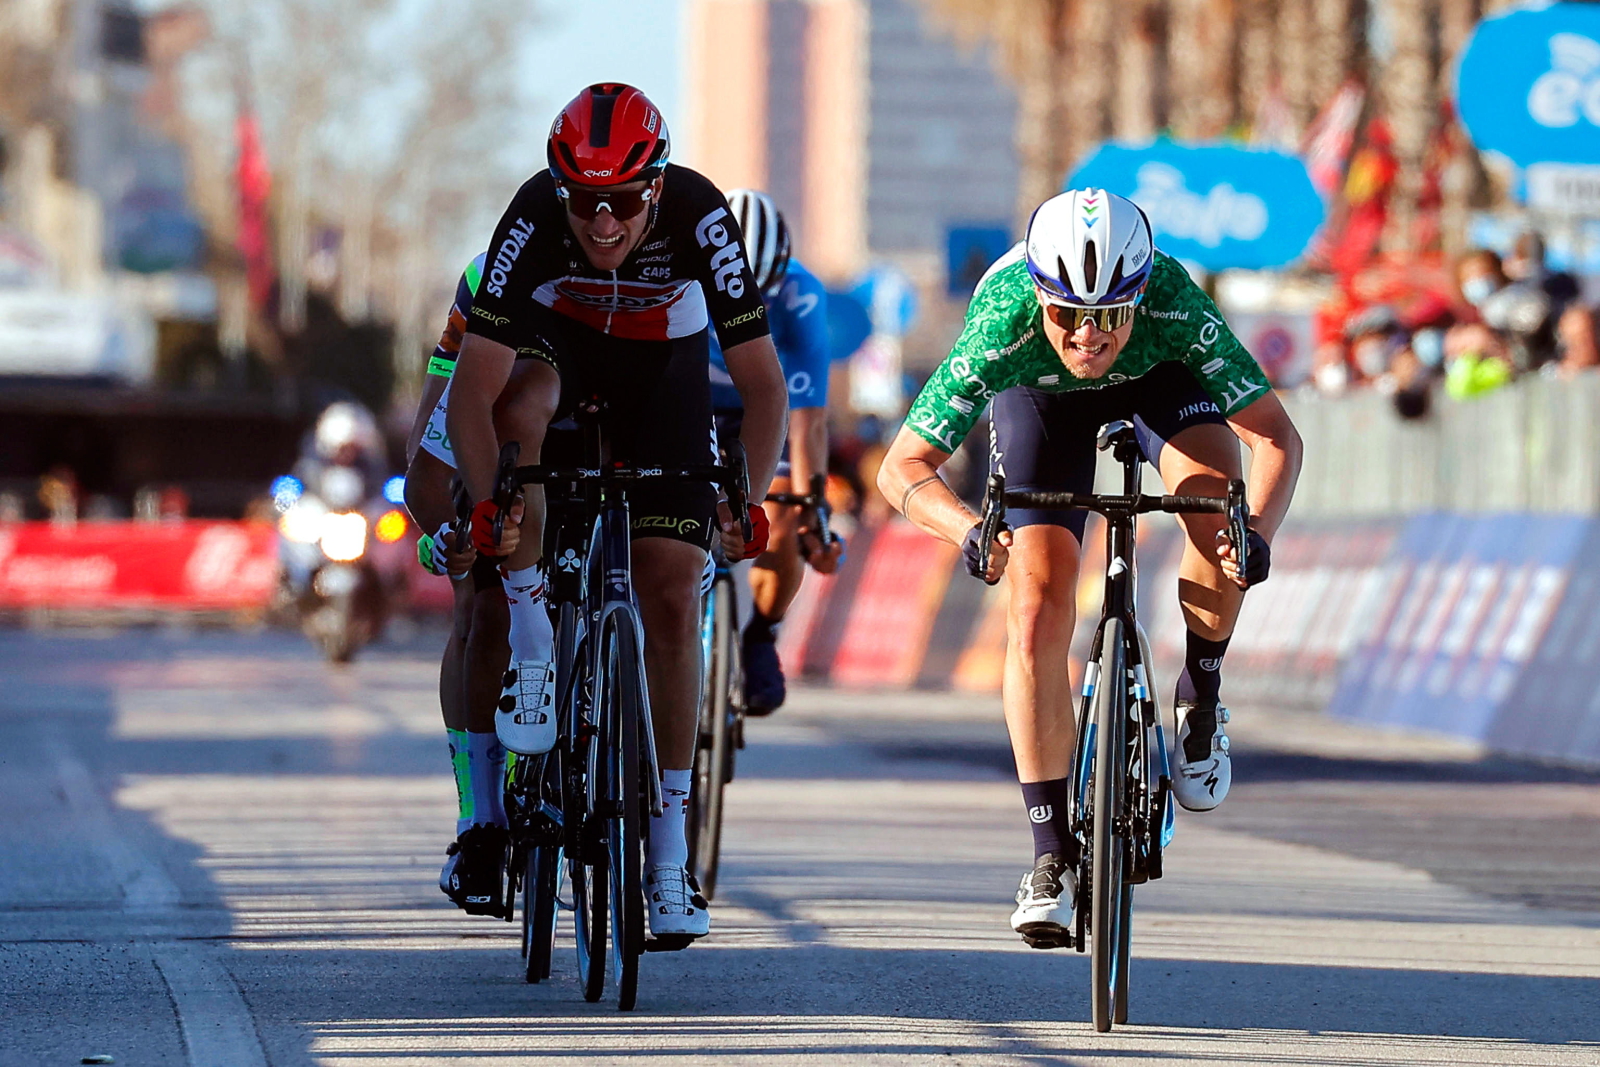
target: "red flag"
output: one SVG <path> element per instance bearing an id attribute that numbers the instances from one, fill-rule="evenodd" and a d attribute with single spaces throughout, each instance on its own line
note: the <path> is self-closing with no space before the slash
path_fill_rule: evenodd
<path id="1" fill-rule="evenodd" d="M 267 205 L 271 184 L 270 175 L 260 141 L 258 122 L 252 111 L 246 110 L 239 115 L 236 125 L 237 158 L 236 181 L 239 199 L 239 213 L 237 247 L 245 261 L 251 304 L 258 308 L 264 307 L 270 298 L 274 277 L 267 219 Z"/>

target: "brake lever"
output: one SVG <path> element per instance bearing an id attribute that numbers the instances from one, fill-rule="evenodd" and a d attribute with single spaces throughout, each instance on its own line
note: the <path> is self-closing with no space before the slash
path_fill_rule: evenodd
<path id="1" fill-rule="evenodd" d="M 817 522 L 816 534 L 820 545 L 825 551 L 831 540 L 830 509 L 826 496 L 826 475 L 819 472 L 813 474 L 810 481 L 810 495 Z"/>
<path id="2" fill-rule="evenodd" d="M 516 470 L 520 453 L 520 442 L 508 441 L 500 448 L 493 499 L 497 509 L 493 525 L 495 541 L 498 546 L 502 536 L 505 521 L 517 490 Z"/>
<path id="3" fill-rule="evenodd" d="M 734 472 L 730 483 L 726 486 L 730 511 L 734 512 L 740 524 L 741 537 L 746 545 L 753 541 L 754 531 L 749 516 L 748 498 L 749 494 L 748 470 L 745 450 L 741 440 L 734 438 L 723 447 L 725 465 L 732 468 Z"/>
<path id="4" fill-rule="evenodd" d="M 991 547 L 1004 520 L 1005 476 L 998 471 L 989 476 L 982 508 L 982 517 L 980 531 L 979 562 L 980 577 L 988 584 L 993 585 L 987 578 L 991 556 Z"/>
<path id="5" fill-rule="evenodd" d="M 1231 480 L 1228 487 L 1228 536 L 1233 546 L 1236 557 L 1238 573 L 1242 578 L 1245 574 L 1248 564 L 1248 529 L 1247 525 L 1248 509 L 1245 483 L 1240 479 Z"/>

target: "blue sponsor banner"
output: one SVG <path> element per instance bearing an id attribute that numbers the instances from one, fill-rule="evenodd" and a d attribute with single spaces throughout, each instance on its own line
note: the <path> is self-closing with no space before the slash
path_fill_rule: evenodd
<path id="1" fill-rule="evenodd" d="M 1134 200 L 1149 214 L 1159 248 L 1166 253 L 1214 271 L 1233 267 L 1261 269 L 1287 265 L 1302 255 L 1324 220 L 1325 208 L 1301 159 L 1281 152 L 1230 145 L 1189 145 L 1161 138 L 1147 145 L 1104 144 L 1068 179 L 1067 188 L 1101 187 Z"/>
<path id="2" fill-rule="evenodd" d="M 1561 717 L 1588 704 L 1561 687 L 1572 672 L 1545 668 L 1544 659 L 1568 657 L 1573 640 L 1567 636 L 1588 626 L 1600 651 L 1600 564 L 1588 584 L 1568 584 L 1586 538 L 1594 538 L 1596 525 L 1589 517 L 1534 514 L 1465 515 L 1431 514 L 1410 519 L 1384 569 L 1394 589 L 1387 605 L 1374 620 L 1370 634 L 1343 666 L 1329 713 L 1373 724 L 1439 732 L 1487 743 L 1500 750 L 1555 754 L 1572 732 Z"/>
<path id="3" fill-rule="evenodd" d="M 1484 730 L 1484 740 L 1497 751 L 1565 761 L 1600 762 L 1600 555 L 1600 523 L 1587 522 L 1584 539 L 1569 552 L 1559 552 L 1571 562 L 1552 575 L 1552 563 L 1547 559 L 1539 574 L 1538 590 L 1551 605 L 1547 626 L 1537 627 L 1534 610 L 1524 609 L 1529 621 L 1507 641 L 1510 658 L 1524 652 L 1512 673 L 1514 679 Z"/>
<path id="4" fill-rule="evenodd" d="M 1460 117 L 1477 147 L 1501 153 L 1520 166 L 1543 162 L 1600 164 L 1600 5 L 1560 3 L 1541 8 L 1521 8 L 1480 22 L 1468 44 L 1459 65 L 1457 94 Z"/>

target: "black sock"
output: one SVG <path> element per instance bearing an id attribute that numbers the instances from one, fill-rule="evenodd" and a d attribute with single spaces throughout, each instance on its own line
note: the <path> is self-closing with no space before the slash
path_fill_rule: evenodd
<path id="1" fill-rule="evenodd" d="M 1191 630 L 1186 633 L 1185 667 L 1178 680 L 1177 699 L 1202 704 L 1216 704 L 1220 694 L 1222 662 L 1231 639 L 1213 641 L 1200 637 Z"/>
<path id="2" fill-rule="evenodd" d="M 778 629 L 782 621 L 771 619 L 757 611 L 752 616 L 744 631 L 745 640 L 771 642 L 776 640 Z"/>
<path id="3" fill-rule="evenodd" d="M 1208 757 L 1217 725 L 1215 711 L 1220 693 L 1222 661 L 1230 640 L 1212 641 L 1187 631 L 1186 665 L 1179 677 L 1176 689 L 1176 700 L 1194 704 L 1187 717 L 1189 733 L 1184 742 L 1184 755 L 1189 762 L 1197 762 Z"/>
<path id="4" fill-rule="evenodd" d="M 1036 859 L 1048 853 L 1056 853 L 1070 866 L 1076 866 L 1080 857 L 1080 845 L 1070 830 L 1069 779 L 1065 777 L 1041 782 L 1020 784 L 1034 840 Z"/>

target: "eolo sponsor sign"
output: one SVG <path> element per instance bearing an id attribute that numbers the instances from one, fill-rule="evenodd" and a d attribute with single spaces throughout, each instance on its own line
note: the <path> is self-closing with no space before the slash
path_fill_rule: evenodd
<path id="1" fill-rule="evenodd" d="M 1463 54 L 1458 71 L 1458 104 L 1461 119 L 1478 148 L 1501 153 L 1522 168 L 1541 163 L 1600 164 L 1600 4 L 1560 3 L 1546 6 L 1520 8 L 1480 22 Z"/>
<path id="2" fill-rule="evenodd" d="M 1160 139 L 1145 145 L 1104 144 L 1068 180 L 1068 188 L 1100 187 L 1132 199 L 1148 214 L 1160 250 L 1211 270 L 1238 267 L 1262 269 L 1286 265 L 1301 256 L 1324 219 L 1324 205 L 1300 159 L 1280 152 L 1220 144 L 1192 145 Z"/>

